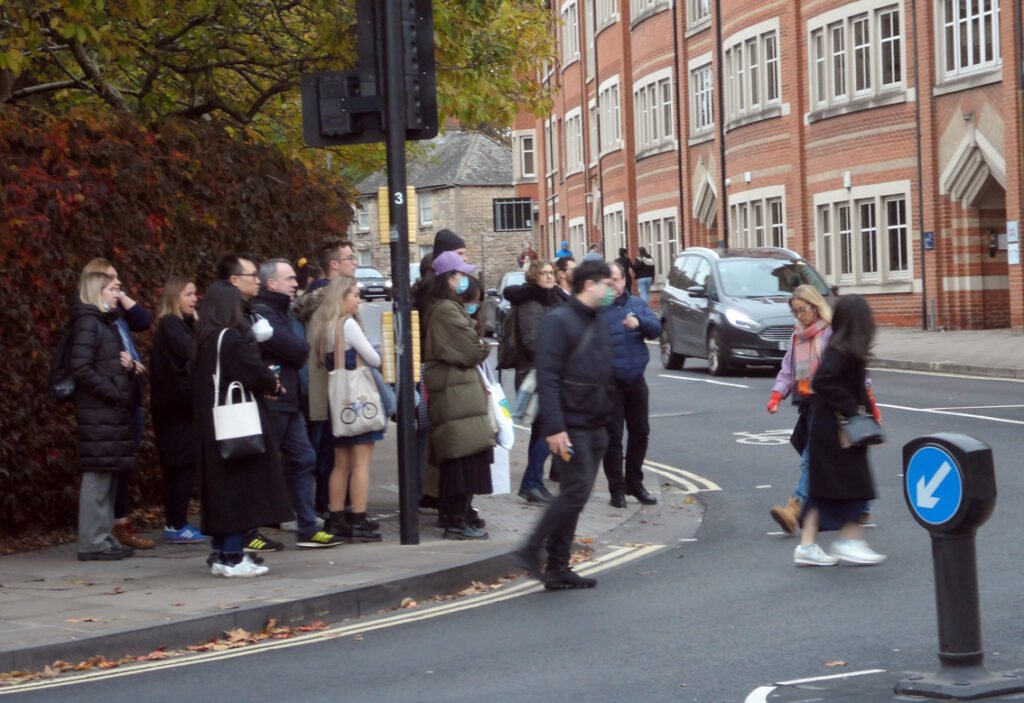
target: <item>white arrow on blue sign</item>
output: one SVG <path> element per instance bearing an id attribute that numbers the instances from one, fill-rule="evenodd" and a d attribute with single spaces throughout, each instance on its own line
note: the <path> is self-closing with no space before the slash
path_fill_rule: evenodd
<path id="1" fill-rule="evenodd" d="M 954 458 L 939 446 L 924 446 L 916 451 L 910 459 L 905 474 L 906 489 L 911 507 L 921 520 L 929 524 L 938 525 L 946 523 L 957 513 L 963 498 L 963 480 Z"/>

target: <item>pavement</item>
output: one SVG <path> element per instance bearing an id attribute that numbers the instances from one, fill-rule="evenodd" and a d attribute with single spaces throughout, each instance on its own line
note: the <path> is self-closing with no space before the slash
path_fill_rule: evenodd
<path id="1" fill-rule="evenodd" d="M 267 530 L 268 535 L 283 540 L 289 547 L 266 557 L 272 572 L 255 580 L 214 579 L 205 564 L 208 546 L 176 546 L 159 543 L 157 547 L 120 562 L 77 562 L 75 543 L 0 558 L 0 672 L 37 671 L 58 660 L 74 663 L 96 656 L 117 659 L 127 654 L 144 655 L 160 647 L 175 649 L 208 641 L 235 627 L 259 632 L 272 617 L 281 625 L 296 626 L 318 620 L 336 622 L 398 608 L 406 597 L 418 601 L 463 590 L 474 582 L 486 583 L 517 573 L 510 557 L 540 516 L 541 509 L 511 494 L 478 497 L 474 504 L 487 521 L 488 541 L 462 542 L 443 540 L 433 512 L 419 512 L 420 544 L 400 545 L 399 529 L 396 432 L 392 426 L 385 440 L 377 445 L 372 465 L 371 514 L 382 523 L 383 542 L 312 550 L 296 549 L 293 534 Z M 1024 379 L 1024 335 L 1003 330 L 959 332 L 932 332 L 882 327 L 878 333 L 872 367 Z M 606 484 L 599 476 L 593 497 L 580 519 L 576 540 L 599 551 L 630 523 L 654 519 L 665 499 L 656 508 L 643 508 L 631 499 L 626 511 L 609 508 Z M 512 486 L 516 488 L 526 463 L 525 433 L 519 433 L 511 457 Z M 689 514 L 684 529 L 696 531 L 698 519 Z"/>

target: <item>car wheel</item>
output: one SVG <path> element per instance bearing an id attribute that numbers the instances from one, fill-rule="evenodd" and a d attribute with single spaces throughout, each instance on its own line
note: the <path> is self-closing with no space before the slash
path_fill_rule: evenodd
<path id="1" fill-rule="evenodd" d="M 685 361 L 684 355 L 673 352 L 668 329 L 668 320 L 663 320 L 662 325 L 662 329 L 659 341 L 661 361 L 663 368 L 667 370 L 678 370 L 683 368 Z"/>
<path id="2" fill-rule="evenodd" d="M 708 336 L 707 347 L 707 361 L 710 373 L 714 376 L 723 376 L 729 371 L 728 357 L 728 353 L 722 342 L 720 334 L 717 329 L 712 329 Z"/>

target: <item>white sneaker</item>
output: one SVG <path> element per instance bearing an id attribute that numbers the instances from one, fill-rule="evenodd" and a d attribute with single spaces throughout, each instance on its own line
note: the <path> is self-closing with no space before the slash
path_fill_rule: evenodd
<path id="1" fill-rule="evenodd" d="M 292 520 L 280 524 L 280 530 L 288 532 L 298 532 L 298 524 L 297 520 Z M 324 520 L 318 516 L 315 519 L 317 528 L 318 530 L 322 528 L 324 524 Z"/>
<path id="2" fill-rule="evenodd" d="M 887 557 L 872 550 L 865 540 L 836 540 L 831 547 L 830 553 L 842 562 L 853 565 L 876 565 L 885 561 Z"/>
<path id="3" fill-rule="evenodd" d="M 222 576 L 228 578 L 248 578 L 261 576 L 269 572 L 269 566 L 255 564 L 250 558 L 248 554 L 236 565 L 231 565 L 215 562 L 211 568 L 211 574 L 215 576 Z"/>
<path id="4" fill-rule="evenodd" d="M 831 566 L 838 563 L 839 560 L 827 554 L 816 544 L 812 544 L 805 547 L 799 545 L 795 548 L 793 560 L 795 565 L 800 566 Z"/>

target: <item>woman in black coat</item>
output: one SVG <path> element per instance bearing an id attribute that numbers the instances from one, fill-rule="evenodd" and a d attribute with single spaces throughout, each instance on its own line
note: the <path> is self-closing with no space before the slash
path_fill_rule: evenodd
<path id="1" fill-rule="evenodd" d="M 196 324 L 196 285 L 183 276 L 172 275 L 165 284 L 160 306 L 158 323 L 153 342 L 151 364 L 151 412 L 155 433 L 156 446 L 163 474 L 165 521 L 163 536 L 165 542 L 173 544 L 191 544 L 203 542 L 204 536 L 187 522 L 187 512 L 195 475 L 197 436 L 194 419 L 189 375 L 191 342 Z"/>
<path id="2" fill-rule="evenodd" d="M 78 301 L 71 305 L 72 333 L 70 366 L 76 387 L 74 406 L 77 425 L 76 436 L 77 461 L 83 476 L 80 492 L 78 527 L 79 540 L 78 557 L 79 561 L 106 561 L 119 560 L 131 555 L 133 550 L 122 546 L 113 535 L 115 494 L 118 474 L 136 469 L 137 455 L 132 426 L 132 376 L 137 366 L 122 346 L 120 334 L 115 326 L 119 312 L 115 279 L 104 273 L 88 273 L 82 277 Z"/>
<path id="3" fill-rule="evenodd" d="M 859 565 L 873 565 L 883 562 L 886 557 L 873 551 L 864 539 L 860 518 L 866 511 L 868 502 L 876 497 L 866 447 L 841 448 L 839 436 L 839 420 L 870 409 L 872 405 L 866 389 L 866 365 L 874 335 L 873 313 L 864 298 L 858 295 L 847 295 L 840 299 L 834 311 L 832 325 L 833 333 L 811 384 L 813 391 L 809 429 L 809 497 L 802 514 L 801 545 L 793 552 L 796 565 L 829 566 L 842 561 Z M 828 555 L 816 544 L 818 530 L 840 530 Z"/>
<path id="4" fill-rule="evenodd" d="M 278 450 L 264 396 L 280 394 L 281 387 L 275 374 L 260 358 L 258 347 L 244 320 L 241 292 L 229 283 L 218 281 L 209 287 L 200 307 L 199 320 L 193 342 L 191 382 L 199 448 L 198 463 L 201 479 L 202 531 L 211 536 L 215 552 L 210 571 L 215 576 L 238 577 L 260 576 L 269 570 L 266 566 L 256 564 L 243 551 L 243 535 L 248 529 L 292 519 L 293 514 L 278 455 Z M 220 346 L 220 384 L 218 395 L 222 402 L 229 383 L 237 381 L 256 399 L 264 435 L 265 452 L 259 455 L 222 460 L 215 435 L 213 418 L 214 392 L 213 381 L 218 359 L 218 340 L 223 330 L 224 334 Z"/>

